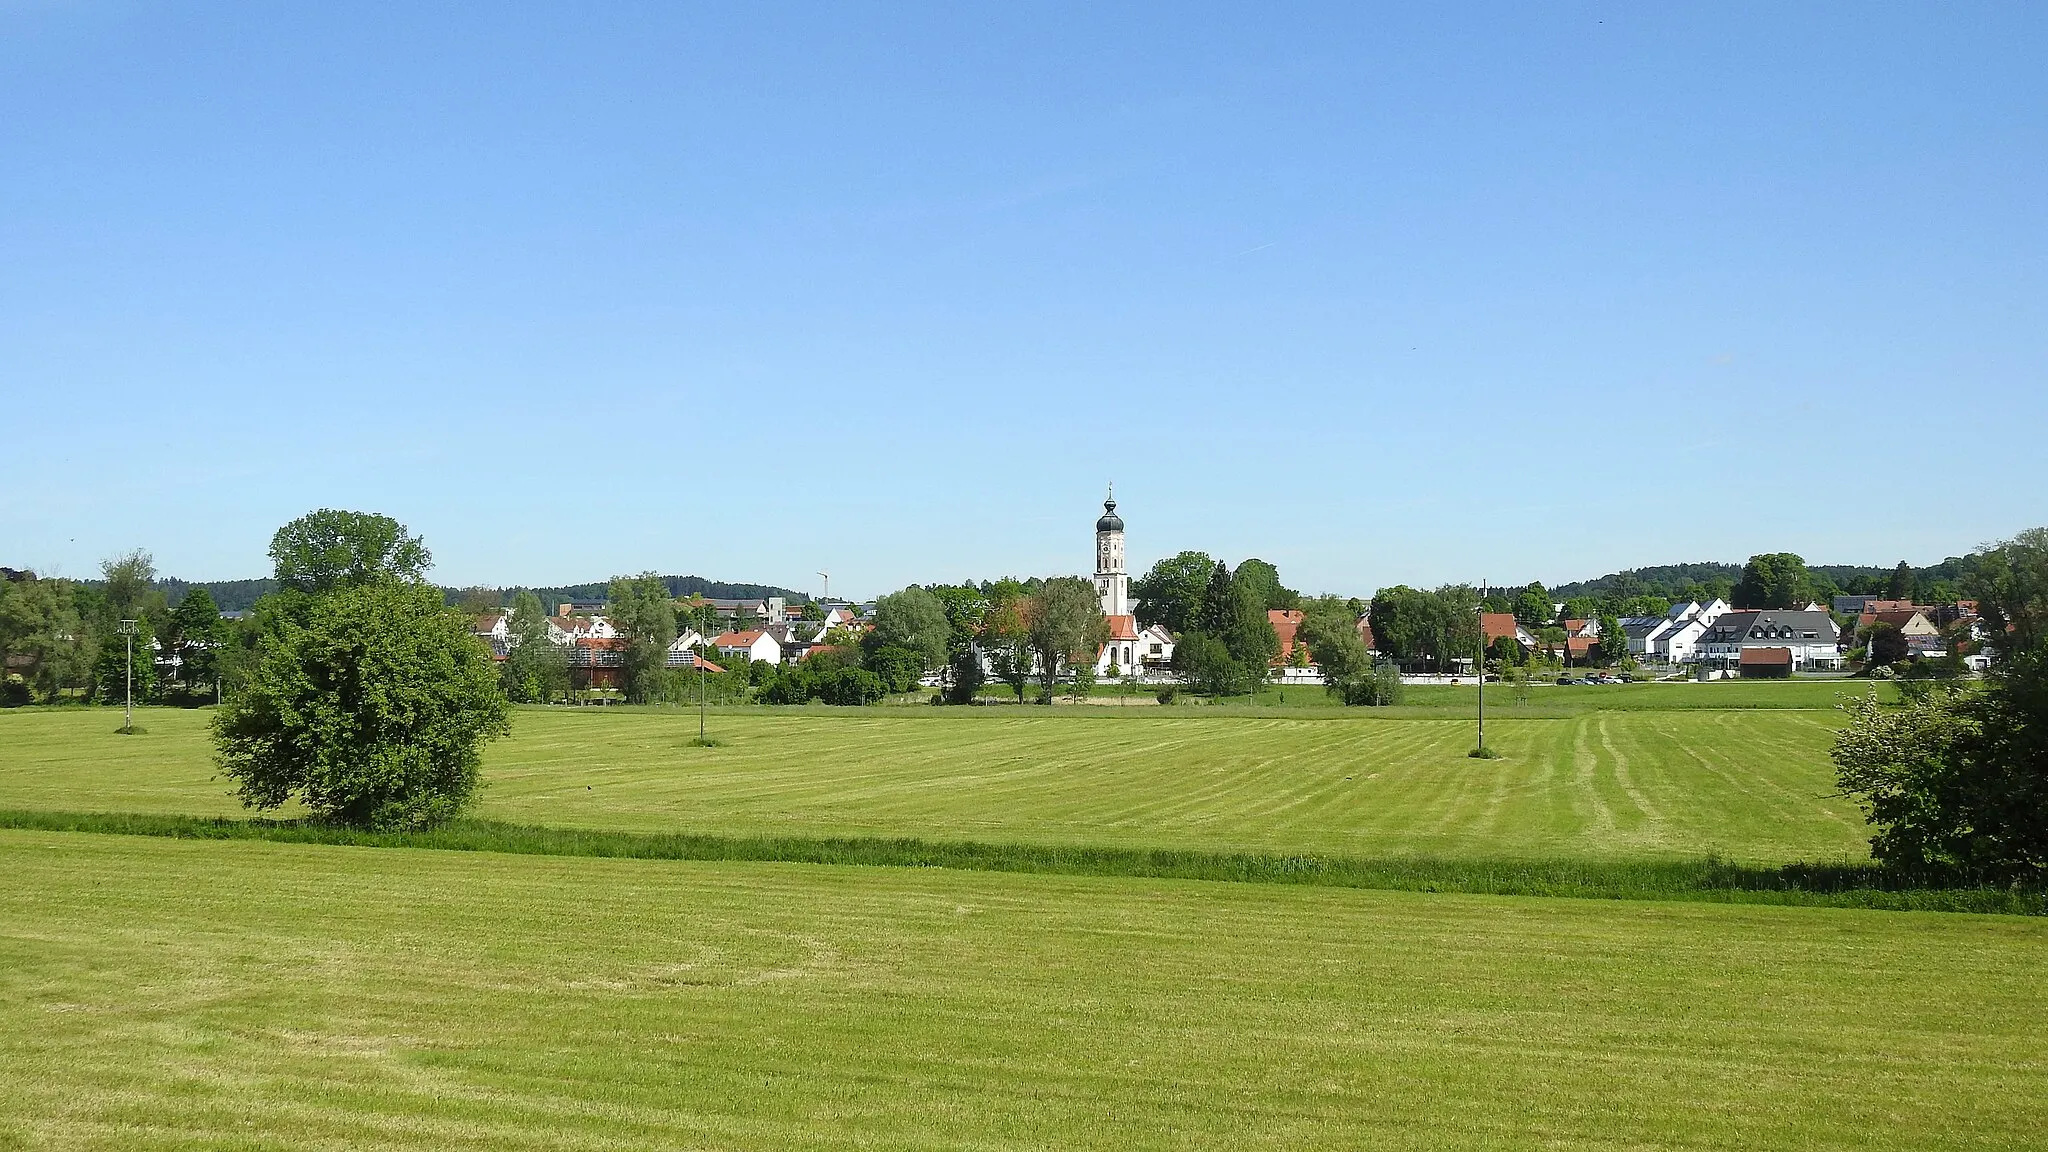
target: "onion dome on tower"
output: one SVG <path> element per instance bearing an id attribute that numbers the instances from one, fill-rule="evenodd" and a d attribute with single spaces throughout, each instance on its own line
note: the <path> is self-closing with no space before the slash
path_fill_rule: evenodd
<path id="1" fill-rule="evenodd" d="M 1115 511 L 1117 506 L 1115 501 L 1112 497 L 1105 500 L 1104 513 L 1098 520 L 1096 527 L 1096 532 L 1122 532 L 1125 527 L 1124 523 Z"/>

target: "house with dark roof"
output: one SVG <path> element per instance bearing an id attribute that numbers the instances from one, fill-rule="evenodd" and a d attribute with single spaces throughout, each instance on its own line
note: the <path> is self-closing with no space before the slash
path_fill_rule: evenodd
<path id="1" fill-rule="evenodd" d="M 1663 616 L 1629 617 L 1618 621 L 1628 641 L 1631 654 L 1638 659 L 1672 663 L 1683 663 L 1693 660 L 1698 639 L 1714 621 L 1730 609 L 1725 601 L 1717 599 L 1706 605 L 1691 601 L 1673 605 Z"/>
<path id="2" fill-rule="evenodd" d="M 1709 666 L 1725 669 L 1742 668 L 1745 650 L 1783 647 L 1790 651 L 1791 670 L 1835 670 L 1842 667 L 1841 632 L 1829 612 L 1818 610 L 1741 610 L 1724 613 L 1708 627 L 1697 645 L 1698 659 Z"/>

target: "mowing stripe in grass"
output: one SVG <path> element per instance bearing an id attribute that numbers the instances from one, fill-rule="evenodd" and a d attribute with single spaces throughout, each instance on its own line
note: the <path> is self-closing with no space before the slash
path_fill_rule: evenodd
<path id="1" fill-rule="evenodd" d="M 372 832 L 292 821 L 238 820 L 155 814 L 0 811 L 0 827 L 14 829 L 566 856 L 943 868 L 978 871 L 1179 879 L 1499 895 L 1777 904 L 2033 915 L 2048 914 L 2048 893 L 2013 889 L 1914 887 L 1868 863 L 1810 864 L 1758 867 L 1720 861 L 1482 860 L 1417 857 L 1367 858 L 1177 850 L 947 842 L 902 838 L 775 837 L 640 833 L 462 821 L 422 832 Z"/>

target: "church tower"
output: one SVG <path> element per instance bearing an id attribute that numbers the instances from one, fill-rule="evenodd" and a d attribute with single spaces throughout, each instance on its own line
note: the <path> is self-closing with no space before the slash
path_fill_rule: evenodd
<path id="1" fill-rule="evenodd" d="M 1125 560 L 1124 523 L 1117 514 L 1112 488 L 1096 527 L 1096 582 L 1103 612 L 1106 616 L 1124 616 L 1130 614 L 1128 579 Z"/>

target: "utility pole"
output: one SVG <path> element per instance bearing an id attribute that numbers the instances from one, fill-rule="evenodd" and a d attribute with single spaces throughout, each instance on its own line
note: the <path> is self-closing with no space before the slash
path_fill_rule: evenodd
<path id="1" fill-rule="evenodd" d="M 125 619 L 120 622 L 119 630 L 124 636 L 126 644 L 126 660 L 124 664 L 125 695 L 124 716 L 124 733 L 132 733 L 132 675 L 133 641 L 138 621 L 131 619 Z"/>
<path id="2" fill-rule="evenodd" d="M 1484 686 L 1486 674 L 1485 659 L 1487 645 L 1484 629 L 1486 586 L 1483 578 L 1480 590 L 1480 601 L 1477 609 L 1479 629 L 1478 638 L 1479 649 L 1477 661 L 1478 683 L 1478 706 L 1477 710 L 1478 750 L 1482 758 L 1485 752 L 1484 733 Z"/>

